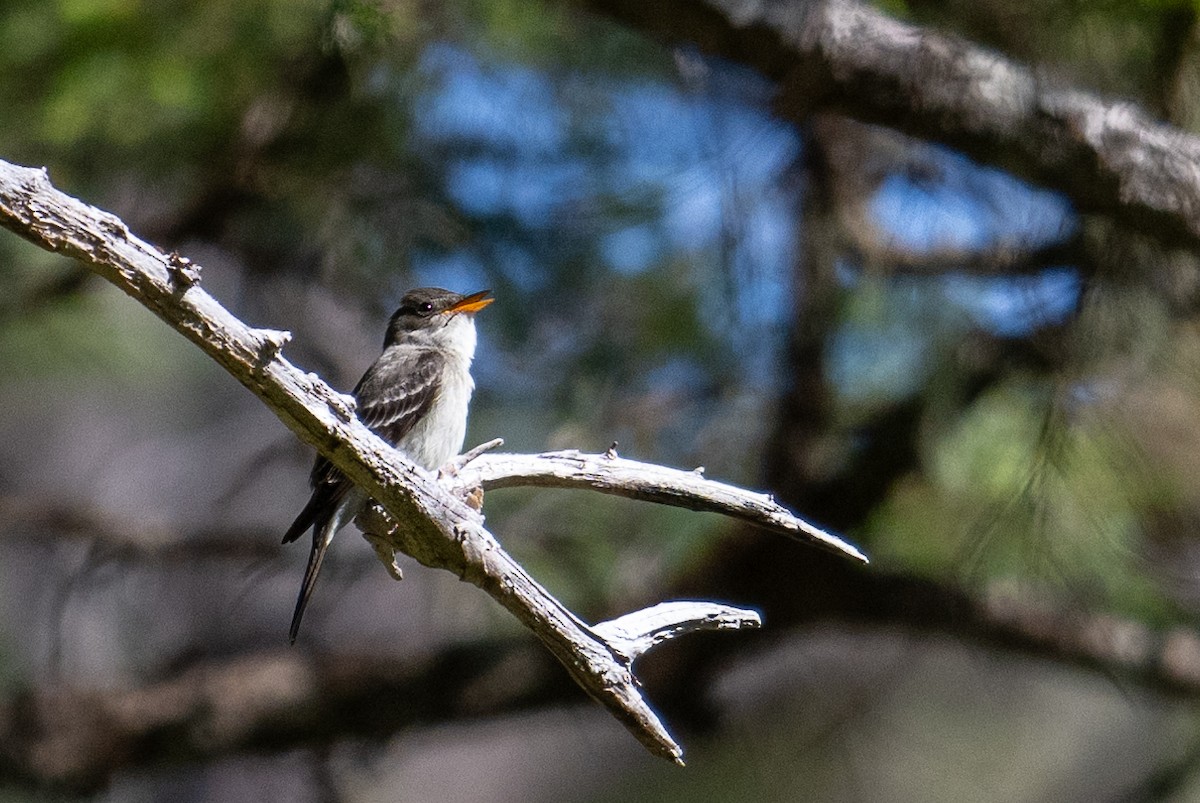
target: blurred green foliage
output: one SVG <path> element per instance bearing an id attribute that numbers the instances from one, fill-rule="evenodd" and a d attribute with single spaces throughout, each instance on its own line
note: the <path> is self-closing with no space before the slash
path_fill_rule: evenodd
<path id="1" fill-rule="evenodd" d="M 1120 469 L 1130 444 L 1114 442 L 1102 420 L 1079 426 L 1045 419 L 1052 414 L 1050 387 L 1029 381 L 1002 386 L 980 398 L 945 435 L 932 443 L 925 474 L 901 482 L 871 521 L 873 555 L 880 564 L 937 578 L 958 577 L 983 589 L 998 581 L 1062 590 L 1079 602 L 1099 603 L 1123 614 L 1161 624 L 1183 613 L 1164 599 L 1146 560 L 1141 519 L 1163 504 L 1164 479 L 1143 473 L 1133 477 Z"/>

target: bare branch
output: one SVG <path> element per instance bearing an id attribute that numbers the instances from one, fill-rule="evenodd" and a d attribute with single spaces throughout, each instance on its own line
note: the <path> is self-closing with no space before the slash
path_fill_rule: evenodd
<path id="1" fill-rule="evenodd" d="M 716 603 L 700 601 L 675 601 L 661 604 L 595 625 L 593 631 L 602 635 L 611 646 L 631 662 L 653 647 L 674 637 L 695 631 L 752 628 L 761 627 L 761 617 L 757 612 Z"/>
<path id="2" fill-rule="evenodd" d="M 460 455 L 452 460 L 449 466 L 451 473 L 456 473 L 463 467 L 470 463 L 483 454 L 504 444 L 503 438 L 495 438 L 478 445 Z"/>
<path id="3" fill-rule="evenodd" d="M 643 697 L 631 665 L 637 654 L 668 637 L 706 627 L 757 627 L 757 615 L 705 603 L 675 603 L 665 609 L 634 615 L 595 629 L 588 626 L 558 602 L 512 559 L 483 525 L 482 516 L 459 499 L 453 479 L 445 485 L 388 446 L 354 417 L 352 400 L 334 391 L 316 376 L 302 372 L 280 356 L 289 333 L 249 327 L 229 313 L 200 287 L 201 267 L 178 255 L 167 255 L 131 234 L 122 220 L 54 190 L 45 171 L 0 162 L 0 224 L 42 247 L 78 259 L 131 295 L 207 353 L 264 402 L 301 439 L 314 446 L 381 505 L 359 517 L 360 525 L 394 578 L 400 574 L 390 550 L 402 551 L 427 566 L 447 569 L 484 590 L 532 630 L 586 692 L 604 705 L 653 753 L 682 764 L 682 751 Z M 654 498 L 653 485 L 641 498 Z M 726 507 L 748 506 L 733 499 Z"/>
<path id="4" fill-rule="evenodd" d="M 775 501 L 772 496 L 742 489 L 705 478 L 701 469 L 685 471 L 604 454 L 586 454 L 573 449 L 532 455 L 510 454 L 481 454 L 445 482 L 461 493 L 476 485 L 486 489 L 522 486 L 582 488 L 619 496 L 721 514 L 748 522 L 806 543 L 812 543 L 867 563 L 867 557 L 854 546 L 796 516 Z"/>
<path id="5" fill-rule="evenodd" d="M 632 658 L 607 642 L 602 634 L 584 623 L 534 580 L 477 521 L 455 518 L 451 531 L 457 535 L 453 542 L 429 539 L 420 524 L 383 515 L 379 506 L 371 506 L 355 520 L 385 566 L 395 566 L 394 556 L 390 561 L 385 546 L 408 555 L 424 565 L 449 570 L 488 593 L 536 634 L 584 690 L 613 713 L 651 752 L 682 765 L 682 750 L 644 698 L 632 670 Z"/>

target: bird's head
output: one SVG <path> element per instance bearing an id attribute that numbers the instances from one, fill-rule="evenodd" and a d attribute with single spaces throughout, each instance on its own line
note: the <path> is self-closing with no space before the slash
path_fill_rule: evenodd
<path id="1" fill-rule="evenodd" d="M 440 288 L 419 288 L 407 292 L 401 300 L 400 306 L 390 319 L 384 345 L 385 349 L 404 339 L 417 338 L 423 335 L 434 337 L 457 319 L 461 319 L 463 325 L 473 328 L 473 315 L 495 300 L 488 297 L 489 290 L 464 295 Z"/>

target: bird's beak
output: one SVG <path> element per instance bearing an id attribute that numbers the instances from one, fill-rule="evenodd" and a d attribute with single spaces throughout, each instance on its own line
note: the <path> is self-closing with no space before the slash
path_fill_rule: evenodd
<path id="1" fill-rule="evenodd" d="M 496 299 L 485 297 L 492 291 L 488 290 L 484 290 L 466 296 L 458 302 L 448 308 L 444 312 L 445 314 L 464 313 L 475 313 L 492 303 Z"/>

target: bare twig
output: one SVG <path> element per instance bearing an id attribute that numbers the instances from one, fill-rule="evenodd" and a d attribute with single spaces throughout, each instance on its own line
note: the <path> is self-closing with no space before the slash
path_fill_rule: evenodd
<path id="1" fill-rule="evenodd" d="M 761 618 L 757 612 L 710 602 L 672 602 L 664 603 L 595 625 L 593 631 L 601 634 L 610 645 L 630 663 L 654 646 L 677 636 L 701 630 L 756 628 L 761 627 Z"/>
<path id="2" fill-rule="evenodd" d="M 42 247 L 81 260 L 152 311 L 211 356 L 254 393 L 300 438 L 314 446 L 380 504 L 360 517 L 360 525 L 392 575 L 400 576 L 390 549 L 404 552 L 425 565 L 448 569 L 487 592 L 530 628 L 590 695 L 604 705 L 653 753 L 682 764 L 682 751 L 642 695 L 631 662 L 646 649 L 668 637 L 700 629 L 754 627 L 760 623 L 755 613 L 707 603 L 677 602 L 591 628 L 566 609 L 505 552 L 483 524 L 482 516 L 461 501 L 453 476 L 444 484 L 390 448 L 353 416 L 353 404 L 314 375 L 305 374 L 279 355 L 290 334 L 248 326 L 233 316 L 200 287 L 201 267 L 177 255 L 168 255 L 132 235 L 121 220 L 53 189 L 45 171 L 0 162 L 0 224 Z M 676 490 L 675 497 L 695 496 L 690 506 L 721 510 L 748 509 L 746 501 L 700 502 L 693 489 Z M 670 497 L 670 483 L 660 482 L 632 495 Z M 599 485 L 616 486 L 612 473 Z M 615 465 L 621 462 L 614 454 L 606 459 Z"/>
<path id="3" fill-rule="evenodd" d="M 726 515 L 867 562 L 866 556 L 854 546 L 796 516 L 775 501 L 770 495 L 749 491 L 705 478 L 700 470 L 686 471 L 616 457 L 611 450 L 602 454 L 587 454 L 574 450 L 551 452 L 534 455 L 512 454 L 480 454 L 447 481 L 452 488 L 466 490 L 477 485 L 486 489 L 522 486 L 583 488 L 619 496 Z"/>
<path id="4" fill-rule="evenodd" d="M 483 454 L 504 444 L 503 438 L 496 438 L 482 443 L 463 453 L 451 461 L 449 466 L 443 470 L 447 473 L 454 474 Z"/>

